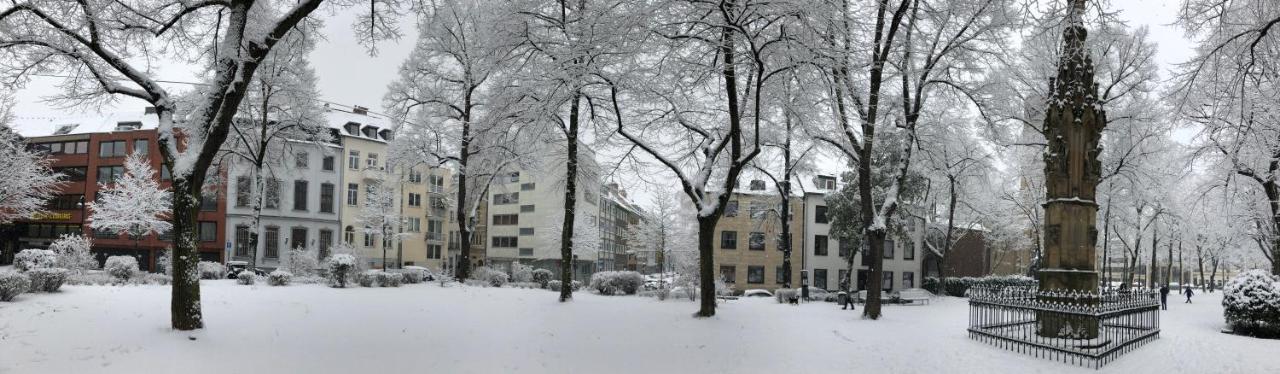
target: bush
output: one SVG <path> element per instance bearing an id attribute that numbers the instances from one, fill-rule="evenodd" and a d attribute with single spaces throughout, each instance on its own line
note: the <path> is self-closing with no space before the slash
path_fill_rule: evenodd
<path id="1" fill-rule="evenodd" d="M 922 284 L 923 288 L 937 294 L 943 293 L 940 287 L 941 283 L 937 277 L 924 277 Z"/>
<path id="2" fill-rule="evenodd" d="M 49 268 L 36 268 L 26 272 L 30 280 L 29 292 L 57 292 L 67 279 L 68 273 L 67 269 Z"/>
<path id="3" fill-rule="evenodd" d="M 369 270 L 364 272 L 358 273 L 356 275 L 356 281 L 360 286 L 365 287 L 374 287 L 376 280 L 376 270 Z"/>
<path id="4" fill-rule="evenodd" d="M 1223 288 L 1223 304 L 1226 322 L 1230 325 L 1235 333 L 1253 336 L 1272 338 L 1280 337 L 1280 279 L 1262 270 L 1250 270 L 1231 279 Z"/>
<path id="5" fill-rule="evenodd" d="M 145 274 L 142 278 L 143 283 L 147 284 L 160 285 L 169 285 L 172 280 L 171 276 L 163 274 L 150 274 Z"/>
<path id="6" fill-rule="evenodd" d="M 119 280 L 123 281 L 127 281 L 135 277 L 139 272 L 139 268 L 137 260 L 133 257 L 129 256 L 110 256 L 105 263 L 104 270 L 109 274 Z"/>
<path id="7" fill-rule="evenodd" d="M 403 281 L 403 277 L 402 274 L 383 271 L 379 271 L 373 274 L 380 287 L 400 287 Z"/>
<path id="8" fill-rule="evenodd" d="M 549 283 L 553 277 L 553 273 L 549 270 L 545 269 L 537 269 L 532 272 L 531 277 L 533 282 L 540 284 L 540 288 L 547 288 Z"/>
<path id="9" fill-rule="evenodd" d="M 29 289 L 31 282 L 27 276 L 16 272 L 0 272 L 0 301 L 6 302 L 11 301 L 20 294 L 25 292 Z"/>
<path id="10" fill-rule="evenodd" d="M 173 252 L 172 248 L 166 248 L 163 252 L 161 256 L 157 258 L 156 262 L 159 269 L 161 269 L 161 274 L 172 275 L 173 270 L 172 259 Z"/>
<path id="11" fill-rule="evenodd" d="M 510 277 L 505 272 L 487 267 L 478 267 L 471 274 L 472 279 L 479 280 L 484 282 L 493 287 L 501 287 L 507 283 Z"/>
<path id="12" fill-rule="evenodd" d="M 511 282 L 506 286 L 511 287 L 525 289 L 540 289 L 541 285 L 537 283 L 531 282 Z"/>
<path id="13" fill-rule="evenodd" d="M 783 304 L 789 303 L 792 298 L 799 299 L 800 295 L 796 288 L 780 288 L 774 291 L 774 296 L 778 303 Z"/>
<path id="14" fill-rule="evenodd" d="M 57 255 L 54 251 L 41 249 L 25 249 L 15 254 L 13 264 L 16 269 L 23 272 L 39 268 L 54 268 L 57 264 Z"/>
<path id="15" fill-rule="evenodd" d="M 523 283 L 528 282 L 532 282 L 533 278 L 533 270 L 531 266 L 517 263 L 515 263 L 512 268 L 511 281 Z"/>
<path id="16" fill-rule="evenodd" d="M 284 270 L 292 274 L 303 276 L 310 275 L 316 271 L 320 266 L 319 255 L 319 250 L 313 247 L 309 248 L 295 247 L 288 251 L 288 258 Z"/>
<path id="17" fill-rule="evenodd" d="M 327 261 L 326 268 L 329 281 L 331 287 L 339 288 L 343 288 L 347 287 L 348 281 L 352 274 L 355 264 L 355 257 L 349 254 L 333 254 Z"/>
<path id="18" fill-rule="evenodd" d="M 274 286 L 286 286 L 290 284 L 293 278 L 293 274 L 287 271 L 281 270 L 275 270 L 269 274 L 267 279 L 269 285 Z"/>
<path id="19" fill-rule="evenodd" d="M 416 284 L 424 282 L 425 276 L 422 271 L 413 270 L 409 270 L 398 273 L 403 277 L 404 283 L 412 284 Z"/>
<path id="20" fill-rule="evenodd" d="M 971 277 L 964 277 L 958 278 L 952 277 L 944 278 L 943 287 L 947 295 L 959 297 L 963 297 L 967 295 L 968 289 L 974 286 L 981 286 L 994 288 L 998 291 L 1006 287 L 1036 287 L 1037 281 L 1029 277 L 1018 275 L 1009 275 L 1007 276 L 989 276 L 977 278 Z"/>
<path id="21" fill-rule="evenodd" d="M 620 294 L 633 295 L 644 285 L 644 277 L 640 273 L 633 271 L 604 271 L 593 274 L 590 283 L 590 287 L 602 295 L 613 295 Z"/>
<path id="22" fill-rule="evenodd" d="M 76 234 L 64 234 L 50 245 L 49 249 L 57 254 L 57 263 L 56 267 L 67 269 L 73 273 L 80 274 L 87 270 L 97 269 L 98 263 L 91 252 L 92 241 L 87 237 Z"/>
<path id="23" fill-rule="evenodd" d="M 558 280 L 550 280 L 547 284 L 546 288 L 552 291 L 560 291 L 561 285 L 562 287 L 562 282 Z"/>
<path id="24" fill-rule="evenodd" d="M 200 261 L 197 266 L 198 271 L 201 279 L 213 280 L 222 279 L 226 276 L 227 272 L 226 266 L 218 262 Z"/>
<path id="25" fill-rule="evenodd" d="M 251 285 L 255 284 L 256 276 L 253 272 L 254 271 L 246 270 L 241 272 L 237 276 L 237 283 L 241 285 Z"/>

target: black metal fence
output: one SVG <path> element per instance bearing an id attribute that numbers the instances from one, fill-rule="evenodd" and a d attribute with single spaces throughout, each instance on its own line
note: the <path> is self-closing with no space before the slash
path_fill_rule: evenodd
<path id="1" fill-rule="evenodd" d="M 1008 287 L 976 286 L 969 289 L 970 312 L 968 329 L 970 338 L 1006 349 L 1035 356 L 1088 367 L 1099 368 L 1120 356 L 1159 337 L 1159 304 L 1156 291 L 1100 292 L 1096 293 L 1039 291 L 1034 287 Z"/>

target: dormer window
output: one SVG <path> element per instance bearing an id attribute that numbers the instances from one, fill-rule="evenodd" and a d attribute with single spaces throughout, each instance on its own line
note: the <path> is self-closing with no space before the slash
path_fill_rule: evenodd
<path id="1" fill-rule="evenodd" d="M 392 139 L 392 131 L 388 129 L 385 129 L 378 132 L 379 136 L 382 140 L 389 141 L 393 140 Z"/>
<path id="2" fill-rule="evenodd" d="M 349 122 L 343 126 L 344 130 L 350 135 L 357 135 L 359 130 L 360 124 L 353 122 Z"/>
<path id="3" fill-rule="evenodd" d="M 61 125 L 56 128 L 54 135 L 63 135 L 71 133 L 74 129 L 78 127 L 78 124 L 64 124 L 66 125 Z"/>
<path id="4" fill-rule="evenodd" d="M 754 191 L 764 191 L 765 189 L 765 182 L 762 180 L 751 180 L 749 186 L 749 190 Z"/>
<path id="5" fill-rule="evenodd" d="M 126 122 L 118 122 L 115 131 L 126 131 L 139 130 L 142 126 L 141 122 L 131 121 Z"/>
<path id="6" fill-rule="evenodd" d="M 815 183 L 819 189 L 826 190 L 836 190 L 836 178 L 832 176 L 816 176 L 815 179 Z"/>
<path id="7" fill-rule="evenodd" d="M 362 129 L 362 134 L 366 137 L 376 139 L 378 130 L 376 127 L 371 126 L 367 126 Z"/>

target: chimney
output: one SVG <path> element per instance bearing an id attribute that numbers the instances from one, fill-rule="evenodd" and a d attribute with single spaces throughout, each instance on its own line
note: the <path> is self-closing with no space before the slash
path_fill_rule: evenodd
<path id="1" fill-rule="evenodd" d="M 352 113 L 362 115 L 368 115 L 368 108 L 356 105 L 354 107 L 353 105 Z"/>

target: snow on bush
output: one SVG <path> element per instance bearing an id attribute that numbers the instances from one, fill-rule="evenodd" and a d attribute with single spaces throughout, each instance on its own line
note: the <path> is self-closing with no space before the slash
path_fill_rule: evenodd
<path id="1" fill-rule="evenodd" d="M 383 271 L 380 271 L 373 274 L 380 287 L 400 287 L 403 281 L 403 277 L 402 274 Z"/>
<path id="2" fill-rule="evenodd" d="M 157 258 L 156 262 L 159 269 L 161 269 L 161 274 L 168 275 L 172 275 L 173 268 L 172 267 L 172 248 L 167 248 L 163 251 L 161 256 Z"/>
<path id="3" fill-rule="evenodd" d="M 49 268 L 38 268 L 27 271 L 30 282 L 29 292 L 57 292 L 60 287 L 64 284 L 67 279 L 68 273 L 67 269 Z"/>
<path id="4" fill-rule="evenodd" d="M 119 280 L 123 281 L 127 281 L 135 277 L 139 272 L 139 266 L 137 261 L 134 257 L 128 256 L 111 256 L 105 261 L 104 269 L 107 273 Z"/>
<path id="5" fill-rule="evenodd" d="M 417 270 L 406 270 L 399 273 L 402 275 L 404 283 L 415 284 L 421 283 L 425 280 L 425 275 L 423 271 Z"/>
<path id="6" fill-rule="evenodd" d="M 318 249 L 314 248 L 293 247 L 289 252 L 288 260 L 285 267 L 288 272 L 301 276 L 305 276 L 313 274 L 320 266 Z"/>
<path id="7" fill-rule="evenodd" d="M 605 295 L 615 295 L 619 294 L 634 295 L 644 283 L 644 277 L 640 273 L 633 271 L 602 271 L 592 275 L 590 283 L 590 287 L 595 290 L 598 294 Z"/>
<path id="8" fill-rule="evenodd" d="M 290 284 L 294 275 L 290 272 L 282 270 L 275 270 L 269 274 L 268 279 L 268 284 L 272 286 L 286 286 Z"/>
<path id="9" fill-rule="evenodd" d="M 998 288 L 1013 287 L 1034 287 L 1037 283 L 1035 279 L 1021 275 L 1008 275 L 1006 276 L 964 277 L 959 278 L 951 277 L 945 278 L 943 285 L 947 294 L 951 296 L 962 297 L 966 296 L 968 289 L 974 286 L 981 286 Z"/>
<path id="10" fill-rule="evenodd" d="M 1236 333 L 1262 337 L 1280 337 L 1280 279 L 1262 270 L 1250 270 L 1239 275 L 1229 281 L 1223 288 L 1223 300 L 1224 314 L 1226 321 Z"/>
<path id="11" fill-rule="evenodd" d="M 64 234 L 50 245 L 49 249 L 57 254 L 57 263 L 56 267 L 66 269 L 71 272 L 77 274 L 83 273 L 84 271 L 96 269 L 99 264 L 91 252 L 92 241 L 87 237 L 75 234 Z"/>
<path id="12" fill-rule="evenodd" d="M 554 291 L 560 291 L 561 285 L 562 287 L 562 282 L 558 280 L 552 280 L 548 282 L 547 289 Z M 579 281 L 574 280 L 571 284 L 572 290 L 576 291 L 580 290 L 583 284 Z"/>
<path id="13" fill-rule="evenodd" d="M 39 268 L 54 268 L 57 264 L 57 255 L 54 251 L 41 249 L 24 249 L 16 254 L 14 258 L 14 267 L 18 270 L 23 272 Z"/>
<path id="14" fill-rule="evenodd" d="M 776 301 L 780 304 L 784 304 L 788 303 L 793 299 L 800 299 L 800 293 L 794 288 L 780 288 L 775 290 L 774 294 Z"/>
<path id="15" fill-rule="evenodd" d="M 508 288 L 509 287 L 524 289 L 540 289 L 542 288 L 539 283 L 531 282 L 512 282 L 507 284 Z"/>
<path id="16" fill-rule="evenodd" d="M 518 263 L 514 263 L 510 280 L 513 282 L 521 282 L 519 283 L 530 282 L 533 280 L 533 269 L 531 266 Z"/>
<path id="17" fill-rule="evenodd" d="M 237 283 L 241 285 L 251 285 L 255 284 L 256 276 L 251 270 L 245 270 L 237 274 Z"/>
<path id="18" fill-rule="evenodd" d="M 550 270 L 544 269 L 537 269 L 532 272 L 531 276 L 533 282 L 539 283 L 541 288 L 547 288 L 549 281 L 551 281 L 553 274 Z"/>
<path id="19" fill-rule="evenodd" d="M 227 267 L 221 263 L 206 261 L 200 261 L 197 266 L 198 271 L 200 275 L 200 279 L 213 280 L 221 279 L 225 277 L 227 273 Z"/>
<path id="20" fill-rule="evenodd" d="M 490 286 L 495 287 L 501 287 L 507 283 L 510 277 L 505 272 L 487 267 L 478 267 L 471 273 L 471 278 L 477 280 L 484 282 Z"/>
<path id="21" fill-rule="evenodd" d="M 140 278 L 143 284 L 160 285 L 169 285 L 172 280 L 171 276 L 164 274 L 149 273 Z"/>
<path id="22" fill-rule="evenodd" d="M 327 275 L 331 287 L 342 288 L 347 287 L 349 279 L 352 275 L 356 260 L 355 257 L 349 254 L 341 253 L 330 256 L 326 263 Z"/>
<path id="23" fill-rule="evenodd" d="M 11 301 L 20 294 L 26 292 L 29 288 L 31 284 L 30 279 L 25 275 L 18 272 L 0 272 L 0 301 L 6 302 Z"/>
<path id="24" fill-rule="evenodd" d="M 356 274 L 356 283 L 363 287 L 374 287 L 376 280 L 376 274 L 377 270 L 367 270 L 367 271 Z"/>

